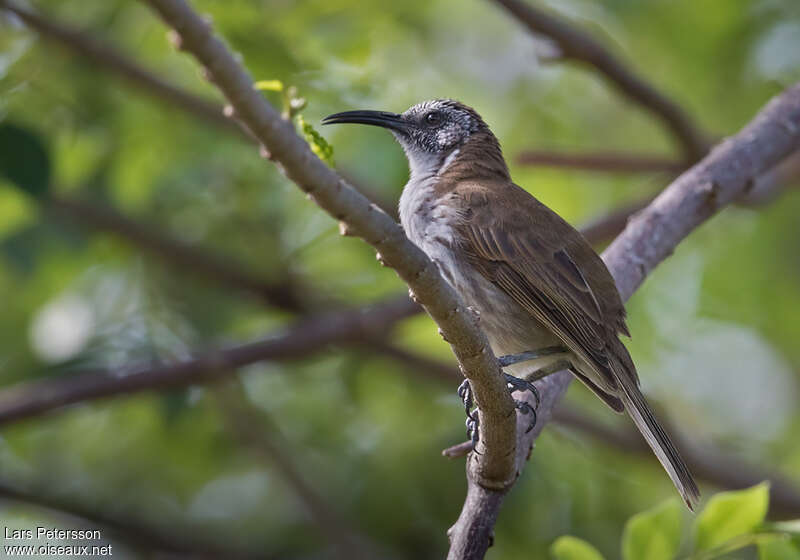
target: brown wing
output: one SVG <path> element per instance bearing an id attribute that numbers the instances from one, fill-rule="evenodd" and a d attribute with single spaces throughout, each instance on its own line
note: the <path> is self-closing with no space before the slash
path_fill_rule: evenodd
<path id="1" fill-rule="evenodd" d="M 463 251 L 478 270 L 549 328 L 574 352 L 593 367 L 598 377 L 590 380 L 604 391 L 613 394 L 619 389 L 609 361 L 609 346 L 622 346 L 617 339 L 618 332 L 627 334 L 624 307 L 612 277 L 603 262 L 584 238 L 560 217 L 521 188 L 511 183 L 499 182 L 495 184 L 462 183 L 453 192 L 454 202 L 461 203 L 463 219 L 458 227 Z M 629 376 L 636 380 L 635 371 L 631 362 Z"/>
<path id="2" fill-rule="evenodd" d="M 557 335 L 565 345 L 590 366 L 590 370 L 573 368 L 573 372 L 613 409 L 628 412 L 690 508 L 698 501 L 699 491 L 684 461 L 651 411 L 639 389 L 635 367 L 625 347 L 618 338 L 618 333 L 627 333 L 624 308 L 614 281 L 605 265 L 583 237 L 561 218 L 523 190 L 509 182 L 499 181 L 495 183 L 461 183 L 452 191 L 453 203 L 461 205 L 459 214 L 463 218 L 457 226 L 462 250 L 477 269 Z"/>

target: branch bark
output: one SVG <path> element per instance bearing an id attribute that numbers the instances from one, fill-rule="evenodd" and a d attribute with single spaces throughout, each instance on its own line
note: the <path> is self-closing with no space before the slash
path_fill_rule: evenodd
<path id="1" fill-rule="evenodd" d="M 343 234 L 360 236 L 378 251 L 381 262 L 395 269 L 435 322 L 456 356 L 464 375 L 470 379 L 477 403 L 481 408 L 481 455 L 474 454 L 470 463 L 470 477 L 486 487 L 507 488 L 514 481 L 514 404 L 494 356 L 474 314 L 462 305 L 457 295 L 441 277 L 436 267 L 423 252 L 408 240 L 397 223 L 329 168 L 312 153 L 305 141 L 296 134 L 292 124 L 284 120 L 253 87 L 252 79 L 230 51 L 212 32 L 210 25 L 200 17 L 183 0 L 147 0 L 151 6 L 174 31 L 173 36 L 176 47 L 192 53 L 204 67 L 208 78 L 216 84 L 230 103 L 229 113 L 246 126 L 263 144 L 271 159 L 277 162 L 288 177 L 322 208 L 340 222 Z"/>
<path id="2" fill-rule="evenodd" d="M 61 378 L 49 378 L 20 384 L 0 391 L 0 425 L 22 420 L 63 408 L 76 403 L 213 381 L 228 374 L 216 370 L 218 365 L 247 365 L 258 361 L 302 358 L 336 344 L 363 345 L 366 341 L 370 347 L 389 357 L 417 362 L 423 366 L 424 360 L 381 339 L 380 335 L 386 332 L 397 322 L 420 312 L 421 308 L 404 295 L 375 305 L 310 315 L 284 332 L 271 335 L 263 340 L 198 355 L 194 358 L 177 364 L 142 364 L 119 371 L 90 371 Z M 61 209 L 69 208 L 80 209 L 70 214 L 89 226 L 120 234 L 133 243 L 148 250 L 152 243 L 156 252 L 171 256 L 175 241 L 112 211 L 107 216 L 102 209 L 92 206 L 85 207 L 80 201 L 66 200 Z M 596 220 L 586 232 L 587 238 L 597 243 L 609 238 L 623 229 L 631 210 L 623 209 Z M 195 259 L 187 258 L 181 261 L 186 268 L 206 272 L 202 266 L 197 268 Z M 431 376 L 441 379 L 448 379 L 451 374 L 439 367 Z M 289 310 L 290 302 L 270 301 Z M 212 276 L 220 282 L 228 282 L 228 275 Z M 213 255 L 203 255 L 201 259 L 215 261 Z M 253 284 L 259 294 L 265 289 Z"/>
<path id="3" fill-rule="evenodd" d="M 743 130 L 717 147 L 704 159 L 679 177 L 646 208 L 633 217 L 624 231 L 603 254 L 603 258 L 615 279 L 623 299 L 627 300 L 656 266 L 674 251 L 675 247 L 693 230 L 727 204 L 744 195 L 756 184 L 759 177 L 800 148 L 800 83 L 771 100 Z M 502 502 L 503 493 L 478 486 L 468 479 L 468 498 L 456 524 L 451 530 L 451 546 L 449 560 L 482 558 L 490 542 L 491 528 Z M 572 379 L 571 373 L 563 371 L 536 382 L 542 397 L 536 429 L 525 435 L 521 417 L 517 425 L 516 468 L 521 471 L 536 438 L 550 418 Z"/>
<path id="4" fill-rule="evenodd" d="M 513 406 L 490 350 L 472 315 L 460 306 L 457 297 L 441 279 L 432 264 L 417 248 L 410 244 L 395 223 L 313 156 L 303 140 L 252 88 L 252 81 L 223 44 L 212 35 L 209 26 L 181 0 L 148 0 L 176 32 L 181 47 L 194 53 L 231 103 L 232 111 L 265 146 L 271 157 L 281 165 L 288 176 L 341 223 L 344 233 L 359 235 L 379 250 L 382 261 L 396 269 L 439 325 L 461 363 L 463 372 L 472 380 L 482 415 L 482 455 L 473 454 L 468 464 L 468 503 L 454 529 L 452 553 L 462 550 L 477 558 L 488 545 L 488 533 L 496 518 L 502 498 L 525 461 L 533 441 L 568 384 L 570 376 L 562 372 L 539 382 L 545 398 L 540 411 L 540 426 L 516 445 L 516 456 L 509 458 L 509 452 L 514 449 Z M 797 147 L 800 125 L 798 88 L 794 87 L 763 111 L 763 115 L 736 139 L 725 144 L 698 167 L 686 173 L 632 222 L 624 234 L 606 253 L 607 263 L 616 277 L 626 300 L 647 274 L 694 227 L 755 182 L 755 176 Z M 233 367 L 259 353 L 263 348 L 241 348 L 221 364 L 216 355 L 192 364 L 195 369 L 169 365 L 157 378 L 185 379 L 192 369 L 210 376 L 224 368 Z M 767 135 L 767 147 L 759 148 L 750 136 Z M 143 386 L 140 379 L 129 386 L 136 389 Z M 513 0 L 497 0 L 509 5 Z"/>
<path id="5" fill-rule="evenodd" d="M 687 162 L 693 163 L 705 155 L 709 147 L 708 139 L 696 126 L 684 110 L 667 96 L 619 60 L 598 41 L 590 35 L 559 18 L 520 0 L 492 0 L 497 4 L 503 7 L 515 18 L 532 32 L 544 35 L 550 38 L 556 43 L 564 57 L 583 63 L 593 68 L 603 76 L 626 97 L 657 117 L 673 136 L 681 149 Z"/>

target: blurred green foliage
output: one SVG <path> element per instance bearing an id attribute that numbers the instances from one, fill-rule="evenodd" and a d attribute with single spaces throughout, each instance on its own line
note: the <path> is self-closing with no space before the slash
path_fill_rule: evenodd
<path id="1" fill-rule="evenodd" d="M 147 254 L 124 239 L 51 213 L 43 193 L 108 204 L 189 244 L 227 255 L 270 282 L 301 282 L 320 295 L 358 306 L 406 291 L 393 272 L 376 265 L 373 252 L 360 241 L 340 238 L 335 224 L 241 138 L 159 100 L 4 14 L 0 16 L 0 254 L 0 377 L 4 385 L 144 362 L 169 362 L 203 349 L 270 336 L 292 321 L 294 316 Z M 312 127 L 329 113 L 358 108 L 399 111 L 423 99 L 453 96 L 477 108 L 500 138 L 515 180 L 576 225 L 655 192 L 669 181 L 663 176 L 592 173 L 517 166 L 514 155 L 531 148 L 576 152 L 606 149 L 678 154 L 670 138 L 650 115 L 632 106 L 587 67 L 538 58 L 547 47 L 489 2 L 452 0 L 376 2 L 347 0 L 196 0 L 254 76 L 296 86 L 308 103 L 301 116 Z M 692 440 L 779 470 L 800 485 L 798 375 L 800 364 L 800 192 L 792 189 L 766 208 L 730 208 L 694 233 L 629 302 L 632 353 L 649 398 Z M 200 386 L 89 403 L 5 427 L 0 435 L 0 478 L 19 488 L 110 517 L 132 520 L 241 552 L 285 558 L 330 558 L 330 546 L 279 466 L 232 433 L 211 387 Z M 465 489 L 463 462 L 441 459 L 439 450 L 463 439 L 463 412 L 452 387 L 362 347 L 334 347 L 291 362 L 254 364 L 239 371 L 248 404 L 271 418 L 285 437 L 298 471 L 348 526 L 369 537 L 386 558 L 441 558 L 447 548 L 445 530 L 458 517 Z M 800 78 L 800 4 L 794 0 L 568 1 L 545 4 L 596 35 L 690 112 L 701 126 L 720 137 L 736 132 L 773 95 Z M 677 526 L 674 505 L 649 510 L 674 492 L 668 479 L 650 457 L 621 453 L 556 423 L 539 439 L 528 469 L 504 504 L 490 558 L 546 558 L 554 542 L 558 558 L 587 558 L 583 544 L 558 538 L 569 533 L 593 544 L 604 558 L 633 557 L 640 550 L 673 551 Z M 162 24 L 138 1 L 39 0 L 36 9 L 116 46 L 159 76 L 196 94 L 222 102 L 190 57 L 171 49 Z M 323 130 L 340 170 L 387 200 L 396 199 L 407 177 L 405 157 L 386 131 L 360 126 Z M 443 360 L 453 360 L 429 319 L 419 315 L 386 334 L 406 348 Z M 1 504 L 3 526 L 66 522 L 57 515 L 16 502 Z M 567 399 L 603 425 L 626 426 L 576 383 Z M 759 543 L 761 558 L 792 558 L 793 543 Z M 149 543 L 112 535 L 128 557 L 146 557 Z M 710 529 L 695 538 L 713 547 L 725 540 Z M 724 506 L 721 498 L 711 500 L 698 524 Z M 754 558 L 752 548 L 729 552 L 727 558 Z M 718 490 L 712 483 L 702 485 L 705 497 Z M 280 93 L 264 94 L 280 108 Z"/>
<path id="2" fill-rule="evenodd" d="M 656 507 L 633 516 L 626 524 L 622 539 L 622 556 L 624 560 L 671 560 L 685 557 L 691 560 L 709 560 L 726 557 L 732 552 L 757 545 L 759 560 L 800 560 L 800 549 L 795 545 L 800 539 L 797 522 L 765 524 L 769 496 L 767 483 L 763 483 L 746 490 L 723 492 L 715 495 L 692 523 L 694 536 L 682 547 L 690 549 L 685 556 L 677 554 L 684 540 L 682 527 L 683 509 L 678 499 L 672 498 Z M 588 543 L 575 537 L 563 536 L 556 540 L 550 549 L 554 560 L 602 560 L 602 555 Z"/>

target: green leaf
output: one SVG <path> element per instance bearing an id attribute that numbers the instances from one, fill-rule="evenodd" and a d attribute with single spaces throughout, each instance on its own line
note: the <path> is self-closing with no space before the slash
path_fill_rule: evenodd
<path id="1" fill-rule="evenodd" d="M 603 556 L 589 543 L 576 537 L 570 536 L 562 536 L 557 539 L 550 548 L 551 554 L 555 560 L 603 560 Z"/>
<path id="2" fill-rule="evenodd" d="M 282 81 L 278 80 L 261 80 L 254 83 L 254 88 L 261 91 L 269 91 L 282 92 L 284 89 L 284 85 Z"/>
<path id="3" fill-rule="evenodd" d="M 302 131 L 305 138 L 314 154 L 316 155 L 330 166 L 334 166 L 333 157 L 333 148 L 311 124 L 304 120 L 303 115 L 297 115 L 297 121 Z"/>
<path id="4" fill-rule="evenodd" d="M 680 545 L 682 512 L 681 504 L 675 499 L 671 499 L 654 508 L 640 513 L 630 518 L 626 524 L 622 539 L 622 551 L 624 560 L 672 560 L 675 556 Z"/>
<path id="5" fill-rule="evenodd" d="M 39 136 L 22 127 L 7 122 L 0 124 L 0 173 L 25 192 L 35 197 L 41 197 L 48 192 L 50 182 L 51 166 L 47 150 Z"/>
<path id="6" fill-rule="evenodd" d="M 800 560 L 800 550 L 788 539 L 776 539 L 758 543 L 759 560 Z"/>
<path id="7" fill-rule="evenodd" d="M 702 551 L 716 547 L 737 536 L 749 533 L 759 527 L 764 520 L 767 511 L 769 495 L 769 484 L 765 482 L 745 490 L 719 493 L 712 497 L 705 509 L 701 512 L 696 521 L 695 528 L 695 550 Z"/>

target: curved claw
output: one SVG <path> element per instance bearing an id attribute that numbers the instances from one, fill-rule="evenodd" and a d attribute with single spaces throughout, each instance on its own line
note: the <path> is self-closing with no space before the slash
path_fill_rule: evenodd
<path id="1" fill-rule="evenodd" d="M 541 399 L 539 391 L 533 383 L 524 379 L 515 377 L 509 374 L 505 374 L 506 381 L 511 392 L 524 391 L 528 391 L 532 393 L 536 402 L 537 409 L 541 403 Z"/>
<path id="2" fill-rule="evenodd" d="M 535 409 L 531 407 L 529 403 L 525 401 L 515 401 L 515 406 L 524 414 L 530 413 L 532 415 L 532 419 L 530 423 L 525 432 L 526 434 L 530 432 L 535 426 L 537 422 L 538 417 Z"/>

